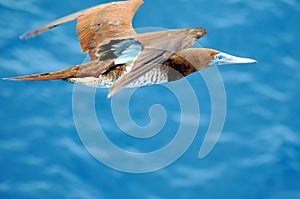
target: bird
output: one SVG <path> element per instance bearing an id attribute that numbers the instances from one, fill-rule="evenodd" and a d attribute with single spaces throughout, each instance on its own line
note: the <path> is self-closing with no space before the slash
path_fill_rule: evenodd
<path id="1" fill-rule="evenodd" d="M 124 1 L 101 4 L 63 17 L 33 31 L 24 34 L 19 37 L 23 40 L 37 35 L 43 32 L 70 21 L 77 20 L 76 29 L 82 52 L 87 52 L 90 58 L 89 62 L 70 67 L 59 71 L 46 73 L 14 77 L 4 79 L 11 80 L 65 80 L 69 82 L 99 87 L 109 87 L 108 98 L 112 96 L 125 87 L 137 87 L 174 81 L 181 79 L 195 72 L 207 68 L 227 64 L 237 64 L 256 63 L 255 59 L 234 56 L 214 49 L 206 48 L 187 48 L 206 34 L 206 30 L 202 28 L 193 28 L 169 30 L 137 34 L 132 25 L 132 19 L 137 11 L 143 3 L 143 0 L 129 0 Z"/>

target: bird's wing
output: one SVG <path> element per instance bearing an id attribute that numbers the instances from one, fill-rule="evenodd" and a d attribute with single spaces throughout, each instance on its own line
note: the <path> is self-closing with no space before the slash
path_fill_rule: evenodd
<path id="1" fill-rule="evenodd" d="M 28 38 L 36 35 L 55 27 L 59 25 L 73 20 L 77 20 L 76 30 L 78 34 L 78 38 L 83 52 L 89 52 L 94 49 L 97 45 L 101 43 L 105 40 L 109 40 L 113 38 L 122 37 L 136 34 L 132 27 L 132 19 L 139 7 L 143 4 L 143 0 L 130 0 L 128 1 L 116 2 L 105 4 L 100 5 L 84 10 L 74 13 L 59 19 L 48 24 L 42 27 L 28 33 L 22 35 L 21 38 Z"/>
<path id="2" fill-rule="evenodd" d="M 163 63 L 167 60 L 173 55 L 177 52 L 191 45 L 198 39 L 206 34 L 206 30 L 199 28 L 197 29 L 187 29 L 171 30 L 141 34 L 134 37 L 133 39 L 138 41 L 143 45 L 143 50 L 134 62 L 134 64 L 131 70 L 123 76 L 110 87 L 109 97 L 120 90 L 124 87 L 152 69 L 157 66 Z"/>

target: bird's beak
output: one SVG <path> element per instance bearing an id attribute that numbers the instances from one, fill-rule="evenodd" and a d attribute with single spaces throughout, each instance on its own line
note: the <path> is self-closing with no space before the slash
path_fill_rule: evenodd
<path id="1" fill-rule="evenodd" d="M 226 54 L 221 61 L 222 64 L 241 64 L 254 63 L 258 62 L 256 60 L 249 58 L 244 58 L 230 55 Z M 225 54 L 224 52 L 223 54 Z"/>
<path id="2" fill-rule="evenodd" d="M 216 65 L 233 64 L 243 64 L 256 63 L 257 61 L 253 59 L 249 58 L 244 58 L 231 55 L 221 52 L 217 54 L 216 54 L 210 64 L 211 66 Z"/>

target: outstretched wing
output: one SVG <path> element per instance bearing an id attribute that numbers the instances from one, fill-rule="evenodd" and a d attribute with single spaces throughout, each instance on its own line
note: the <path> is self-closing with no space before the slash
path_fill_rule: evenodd
<path id="1" fill-rule="evenodd" d="M 143 0 L 128 0 L 130 1 L 116 2 L 99 5 L 88 9 L 77 12 L 59 19 L 42 27 L 31 32 L 25 34 L 20 37 L 23 38 L 28 38 L 36 35 L 55 27 L 59 25 L 73 20 L 77 20 L 76 30 L 78 34 L 78 38 L 83 52 L 90 52 L 97 46 L 105 40 L 109 40 L 113 38 L 129 36 L 136 34 L 132 27 L 132 19 L 139 7 L 143 4 Z M 95 56 L 91 56 L 92 61 Z"/>
<path id="2" fill-rule="evenodd" d="M 134 39 L 139 41 L 143 45 L 143 50 L 138 58 L 134 61 L 134 65 L 130 71 L 124 75 L 110 87 L 109 97 L 120 90 L 127 85 L 157 66 L 164 63 L 168 59 L 177 52 L 191 45 L 198 39 L 206 34 L 206 30 L 199 28 L 197 29 L 182 29 L 178 30 L 154 32 L 137 35 Z"/>

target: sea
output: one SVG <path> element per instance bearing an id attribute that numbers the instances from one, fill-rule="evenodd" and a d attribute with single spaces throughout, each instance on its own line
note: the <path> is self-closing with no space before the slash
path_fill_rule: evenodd
<path id="1" fill-rule="evenodd" d="M 258 61 L 254 64 L 240 64 L 211 67 L 174 82 L 137 88 L 125 88 L 111 98 L 107 98 L 109 89 L 83 86 L 62 81 L 7 81 L 2 78 L 55 71 L 80 64 L 87 60 L 87 55 L 81 52 L 75 29 L 75 21 L 54 28 L 33 38 L 20 40 L 18 36 L 68 14 L 100 4 L 109 3 L 109 0 L 24 0 L 20 1 L 0 0 L 0 190 L 0 199 L 42 199 L 52 198 L 101 199 L 111 198 L 152 199 L 188 199 L 192 198 L 215 199 L 231 198 L 300 199 L 300 193 L 300 44 L 300 2 L 296 0 L 251 1 L 239 0 L 146 0 L 133 19 L 133 26 L 139 32 L 186 28 L 206 28 L 207 34 L 192 47 L 212 48 L 236 56 L 249 57 Z"/>

